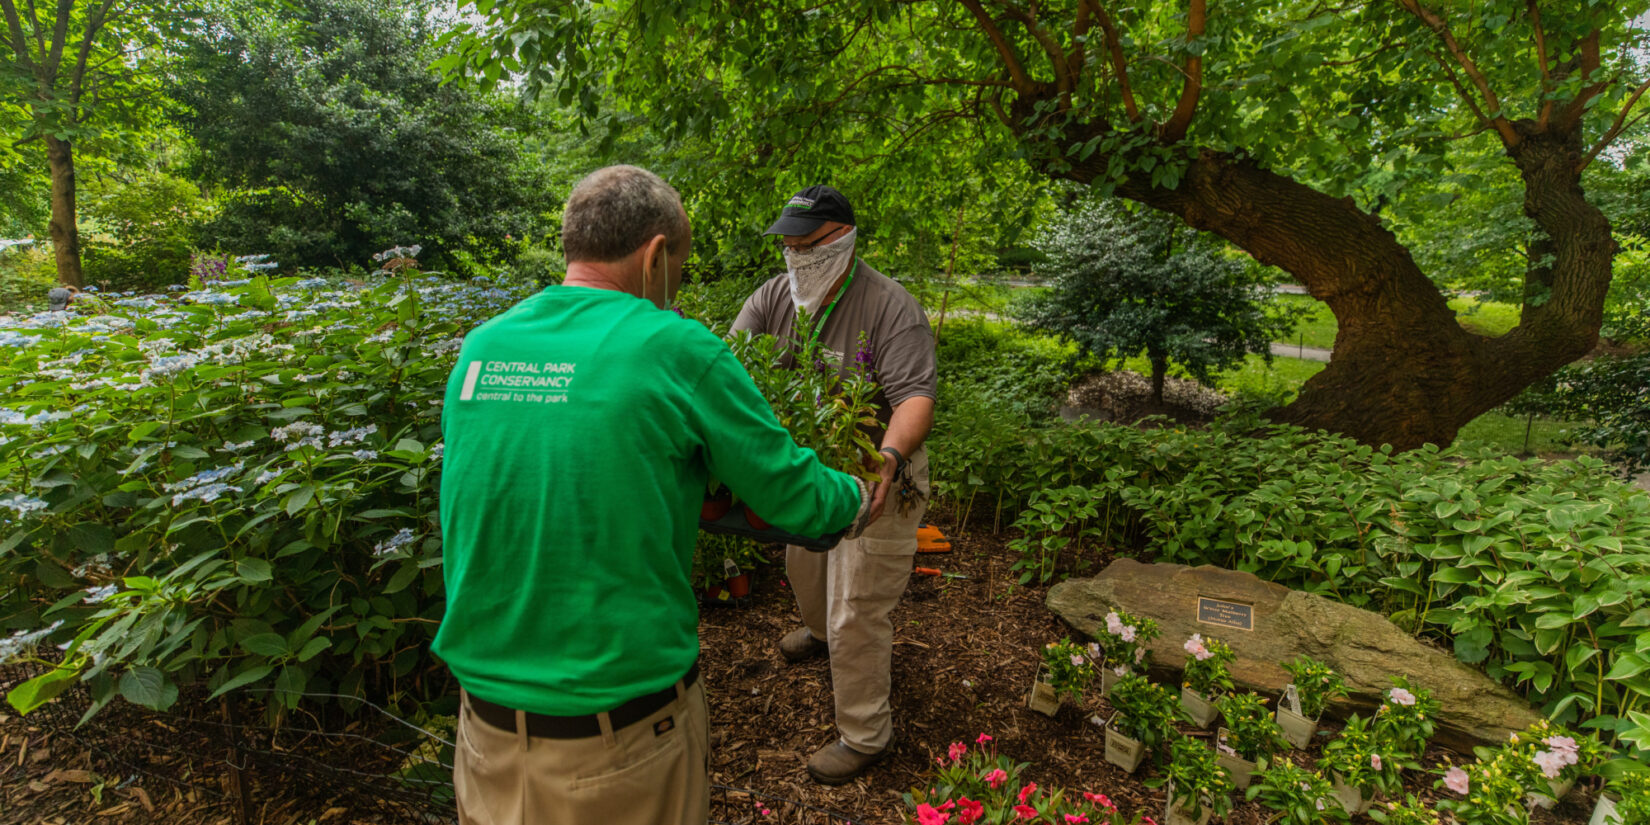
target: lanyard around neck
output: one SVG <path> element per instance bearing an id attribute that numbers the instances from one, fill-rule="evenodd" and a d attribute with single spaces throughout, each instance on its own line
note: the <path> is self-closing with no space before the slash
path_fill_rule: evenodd
<path id="1" fill-rule="evenodd" d="M 823 329 L 835 306 L 839 303 L 851 284 L 854 272 L 860 264 L 860 260 L 856 257 L 853 267 L 849 271 L 846 279 L 831 303 L 827 306 L 814 326 L 811 338 L 811 343 L 817 343 L 822 333 Z"/>

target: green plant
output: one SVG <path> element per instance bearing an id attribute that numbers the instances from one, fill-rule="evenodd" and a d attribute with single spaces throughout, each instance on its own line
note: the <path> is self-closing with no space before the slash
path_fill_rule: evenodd
<path id="1" fill-rule="evenodd" d="M 1413 757 L 1406 757 L 1379 737 L 1368 719 L 1355 715 L 1349 717 L 1340 733 L 1327 743 L 1317 765 L 1319 770 L 1360 791 L 1367 797 L 1374 797 L 1377 793 L 1388 794 L 1396 793 L 1402 786 L 1402 772 L 1405 767 L 1420 771 L 1420 763 Z"/>
<path id="2" fill-rule="evenodd" d="M 1043 666 L 1048 675 L 1048 681 L 1053 687 L 1057 695 L 1069 697 L 1079 701 L 1083 693 L 1094 678 L 1095 666 L 1082 646 L 1067 638 L 1055 643 L 1049 643 L 1042 651 Z"/>
<path id="3" fill-rule="evenodd" d="M 1289 746 L 1282 729 L 1268 710 L 1264 698 L 1253 692 L 1227 694 L 1214 701 L 1221 714 L 1228 734 L 1225 744 L 1240 758 L 1259 763 L 1269 761 L 1273 755 Z"/>
<path id="4" fill-rule="evenodd" d="M 934 756 L 936 766 L 927 782 L 902 795 L 908 811 L 906 821 L 924 825 L 942 825 L 946 823 L 993 825 L 1021 820 L 1062 823 L 1085 822 L 1095 825 L 1140 825 L 1141 814 L 1125 817 L 1106 795 L 1060 788 L 1039 788 L 1036 783 L 1022 783 L 1021 776 L 1031 763 L 1017 761 L 998 753 L 990 735 L 980 734 L 972 748 L 961 742 L 951 744 L 944 756 Z"/>
<path id="5" fill-rule="evenodd" d="M 1148 787 L 1159 787 L 1165 784 L 1170 788 L 1170 806 L 1178 806 L 1194 819 L 1200 817 L 1205 806 L 1209 807 L 1215 817 L 1225 817 L 1232 809 L 1231 794 L 1237 789 L 1229 770 L 1219 764 L 1214 752 L 1196 740 L 1177 734 L 1170 745 L 1170 758 L 1161 779 L 1148 781 Z"/>
<path id="6" fill-rule="evenodd" d="M 1406 760 L 1418 760 L 1436 728 L 1436 716 L 1442 704 L 1431 698 L 1430 692 L 1413 686 L 1407 677 L 1392 677 L 1394 687 L 1388 690 L 1373 717 L 1373 732 L 1377 740 L 1390 748 L 1393 754 Z"/>
<path id="7" fill-rule="evenodd" d="M 1617 796 L 1617 811 L 1620 823 L 1635 823 L 1650 822 L 1650 768 L 1635 762 L 1612 774 L 1606 787 L 1606 791 Z"/>
<path id="8" fill-rule="evenodd" d="M 1115 610 L 1108 613 L 1105 618 L 1105 635 L 1099 637 L 1099 643 L 1103 651 L 1104 666 L 1111 669 L 1120 676 L 1130 672 L 1144 673 L 1149 666 L 1149 642 L 1157 637 L 1160 631 L 1154 619 L 1137 617 L 1124 611 Z"/>
<path id="9" fill-rule="evenodd" d="M 1021 555 L 1011 568 L 1022 571 L 1017 582 L 1024 585 L 1034 578 L 1046 583 L 1053 577 L 1062 551 L 1072 544 L 1074 532 L 1079 543 L 1075 549 L 1081 551 L 1081 540 L 1087 532 L 1084 525 L 1098 515 L 1094 496 L 1087 488 L 1072 486 L 1034 493 L 1032 499 L 1013 524 L 1014 529 L 1021 531 L 1021 536 L 1010 541 L 1007 546 Z"/>
<path id="10" fill-rule="evenodd" d="M 1288 760 L 1278 760 L 1257 775 L 1256 780 L 1245 793 L 1248 800 L 1259 799 L 1265 807 L 1282 815 L 1280 821 L 1294 825 L 1316 825 L 1320 823 L 1349 821 L 1349 816 L 1334 797 L 1331 783 L 1320 774 L 1300 768 Z"/>
<path id="11" fill-rule="evenodd" d="M 1321 716 L 1329 702 L 1346 695 L 1347 691 L 1343 677 L 1325 664 L 1309 657 L 1300 656 L 1293 660 L 1281 664 L 1290 675 L 1301 704 L 1301 714 L 1310 719 L 1316 719 Z"/>
<path id="12" fill-rule="evenodd" d="M 1429 804 L 1417 798 L 1415 794 L 1406 794 L 1402 801 L 1394 800 L 1376 804 L 1367 812 L 1369 817 L 1382 825 L 1442 825 L 1438 815 Z"/>
<path id="13" fill-rule="evenodd" d="M 0 600 L 11 627 L 44 630 L 39 642 L 67 646 L 44 674 L 13 689 L 7 699 L 20 710 L 31 710 L 79 679 L 91 690 L 93 713 L 117 697 L 164 709 L 189 685 L 219 694 L 242 687 L 272 687 L 270 710 L 294 708 L 307 693 L 394 701 L 440 696 L 450 685 L 429 667 L 428 644 L 441 611 L 441 540 L 435 517 L 442 452 L 439 402 L 463 333 L 527 293 L 423 278 L 376 279 L 363 287 L 340 288 L 324 279 L 258 278 L 236 286 L 217 285 L 172 297 L 146 296 L 108 300 L 105 315 L 27 318 L 0 333 L 9 340 L 0 380 L 10 391 L 0 415 L 0 474 L 18 494 L 0 497 L 0 577 L 11 583 Z"/>
<path id="14" fill-rule="evenodd" d="M 1173 732 L 1175 722 L 1188 721 L 1177 697 L 1161 685 L 1151 682 L 1141 675 L 1130 674 L 1120 679 L 1111 689 L 1108 700 L 1117 713 L 1111 724 L 1122 734 L 1158 751 L 1161 758 L 1161 746 Z"/>
<path id="15" fill-rule="evenodd" d="M 1504 747 L 1521 755 L 1539 768 L 1542 775 L 1549 782 L 1537 784 L 1532 790 L 1536 795 L 1553 797 L 1552 783 L 1572 782 L 1581 776 L 1590 774 L 1606 756 L 1606 750 L 1595 737 L 1581 735 L 1542 719 L 1524 731 L 1515 733 Z"/>
<path id="16" fill-rule="evenodd" d="M 1450 791 L 1438 803 L 1439 810 L 1449 813 L 1459 825 L 1521 825 L 1528 822 L 1529 815 L 1525 803 L 1526 795 L 1545 783 L 1536 767 L 1527 757 L 1503 746 L 1496 749 L 1476 748 L 1480 760 L 1465 768 L 1452 766 L 1442 771 L 1442 778 L 1435 784 Z"/>
<path id="17" fill-rule="evenodd" d="M 1183 646 L 1189 655 L 1183 673 L 1184 686 L 1206 697 L 1213 698 L 1216 694 L 1232 690 L 1233 684 L 1228 665 L 1236 658 L 1230 645 L 1212 637 L 1205 639 L 1199 634 L 1193 634 Z"/>

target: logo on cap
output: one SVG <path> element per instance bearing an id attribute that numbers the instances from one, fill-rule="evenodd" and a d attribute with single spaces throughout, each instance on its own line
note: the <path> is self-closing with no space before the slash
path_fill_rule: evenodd
<path id="1" fill-rule="evenodd" d="M 811 209 L 817 202 L 813 199 L 807 198 L 800 196 L 795 196 L 786 205 L 786 207 L 799 207 L 803 209 Z"/>

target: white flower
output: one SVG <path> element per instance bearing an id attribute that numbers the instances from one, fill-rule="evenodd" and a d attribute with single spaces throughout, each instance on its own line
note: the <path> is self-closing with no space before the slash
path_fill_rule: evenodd
<path id="1" fill-rule="evenodd" d="M 375 545 L 374 555 L 382 557 L 391 553 L 413 542 L 416 537 L 412 529 L 408 528 L 402 528 L 391 537 Z"/>
<path id="2" fill-rule="evenodd" d="M 1122 631 L 1123 625 L 1120 618 L 1114 610 L 1106 615 L 1105 620 L 1108 633 L 1112 635 L 1120 635 Z"/>
<path id="3" fill-rule="evenodd" d="M 0 663 L 4 663 L 20 653 L 34 648 L 39 642 L 62 626 L 63 621 L 59 620 L 47 627 L 33 631 L 19 630 L 9 637 L 0 640 Z"/>
<path id="4" fill-rule="evenodd" d="M 4 498 L 0 498 L 0 507 L 12 510 L 21 516 L 44 509 L 49 506 L 46 501 L 21 494 L 15 494 Z"/>
<path id="5" fill-rule="evenodd" d="M 226 442 L 221 449 L 228 452 L 239 452 L 252 446 L 255 444 L 256 439 L 243 442 Z"/>
<path id="6" fill-rule="evenodd" d="M 429 449 L 428 454 L 431 459 L 439 459 L 443 458 L 444 452 L 444 442 L 433 445 Z"/>
<path id="7" fill-rule="evenodd" d="M 1122 629 L 1120 636 L 1124 642 L 1133 642 L 1136 637 L 1136 628 L 1131 625 L 1125 625 Z"/>
<path id="8" fill-rule="evenodd" d="M 1084 664 L 1084 660 L 1082 656 L 1078 654 L 1074 654 L 1070 656 L 1071 665 L 1080 667 Z"/>
<path id="9" fill-rule="evenodd" d="M 1127 667 L 1122 665 L 1118 665 L 1113 670 L 1114 674 L 1119 677 L 1122 677 L 1128 675 L 1129 671 Z"/>
<path id="10" fill-rule="evenodd" d="M 241 492 L 241 487 L 214 482 L 197 487 L 173 496 L 172 505 L 177 506 L 186 501 L 193 499 L 198 499 L 203 502 L 211 502 L 217 500 L 224 492 Z"/>
<path id="11" fill-rule="evenodd" d="M 375 460 L 379 455 L 378 451 L 363 449 L 352 451 L 352 456 L 358 460 L 367 461 Z"/>
<path id="12" fill-rule="evenodd" d="M 328 434 L 329 447 L 346 446 L 356 444 L 369 435 L 377 432 L 377 424 L 370 424 L 363 427 L 340 431 L 335 431 Z"/>
<path id="13" fill-rule="evenodd" d="M 1409 706 L 1413 706 L 1416 702 L 1416 697 L 1409 691 L 1403 688 L 1395 687 L 1390 690 L 1388 694 L 1388 700 L 1398 705 Z"/>
<path id="14" fill-rule="evenodd" d="M 118 592 L 118 586 L 112 583 L 97 587 L 91 587 L 84 589 L 87 594 L 83 599 L 83 603 L 88 603 L 88 604 L 101 602 Z"/>
<path id="15" fill-rule="evenodd" d="M 193 476 L 177 483 L 167 484 L 162 487 L 168 492 L 176 492 L 188 490 L 203 485 L 219 481 L 242 470 L 242 464 L 236 464 L 200 472 Z"/>

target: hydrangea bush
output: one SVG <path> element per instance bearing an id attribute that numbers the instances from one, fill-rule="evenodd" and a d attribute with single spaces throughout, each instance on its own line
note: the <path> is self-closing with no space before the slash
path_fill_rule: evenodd
<path id="1" fill-rule="evenodd" d="M 13 492 L 0 500 L 0 575 L 8 584 L 3 612 L 28 644 L 60 647 L 54 669 L 14 690 L 8 698 L 20 710 L 38 706 L 78 679 L 88 683 L 97 709 L 118 695 L 148 707 L 164 708 L 176 701 L 179 685 L 202 684 L 217 692 L 255 684 L 272 686 L 278 703 L 292 708 L 302 693 L 394 696 L 420 692 L 435 667 L 426 649 L 440 613 L 441 544 L 435 516 L 440 459 L 440 397 L 463 333 L 526 295 L 519 289 L 418 277 L 408 274 L 359 286 L 319 279 L 232 278 L 166 296 L 104 296 L 101 314 L 42 313 L 1 330 L 0 379 L 7 400 L 0 410 L 0 472 Z"/>

